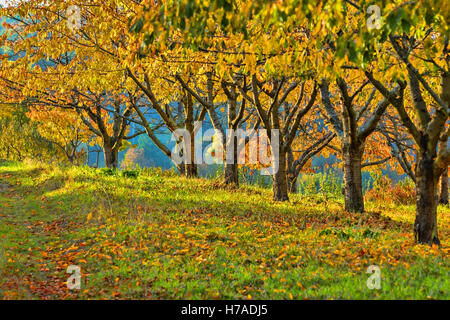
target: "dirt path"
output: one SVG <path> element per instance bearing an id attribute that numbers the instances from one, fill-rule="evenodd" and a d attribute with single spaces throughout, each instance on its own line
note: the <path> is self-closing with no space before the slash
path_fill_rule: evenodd
<path id="1" fill-rule="evenodd" d="M 71 258 L 64 254 L 67 244 L 64 238 L 70 231 L 67 223 L 58 217 L 51 216 L 51 212 L 55 211 L 51 203 L 46 203 L 39 193 L 32 193 L 24 192 L 23 188 L 13 186 L 15 177 L 11 175 L 0 175 L 0 243 L 2 247 L 0 261 L 0 299 L 58 299 L 73 298 L 73 293 L 67 289 L 66 280 L 70 275 L 66 274 L 67 267 L 71 262 Z"/>

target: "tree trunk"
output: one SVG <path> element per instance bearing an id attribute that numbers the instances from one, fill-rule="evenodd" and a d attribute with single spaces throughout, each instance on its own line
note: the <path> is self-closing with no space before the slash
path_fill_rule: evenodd
<path id="1" fill-rule="evenodd" d="M 233 157 L 232 161 L 226 157 L 225 156 L 224 175 L 224 184 L 228 185 L 233 184 L 237 187 L 239 186 L 239 182 L 238 161 L 238 153 L 237 151 L 238 147 L 237 142 L 238 144 L 237 137 L 234 136 L 232 137 L 233 141 L 227 144 L 225 150 L 224 149 L 226 155 L 227 154 L 227 150 L 229 150 L 229 148 L 233 148 Z"/>
<path id="2" fill-rule="evenodd" d="M 449 187 L 448 168 L 446 168 L 441 177 L 441 187 L 440 194 L 439 203 L 444 204 L 449 204 Z"/>
<path id="3" fill-rule="evenodd" d="M 286 153 L 282 150 L 280 150 L 279 157 L 278 159 L 273 159 L 273 161 L 277 161 L 278 164 L 273 163 L 272 166 L 273 167 L 278 165 L 278 171 L 274 172 L 272 177 L 273 179 L 273 201 L 289 201 L 288 192 L 287 174 L 286 165 Z"/>
<path id="4" fill-rule="evenodd" d="M 185 116 L 185 129 L 188 134 L 184 136 L 183 141 L 184 146 L 183 151 L 185 166 L 185 176 L 188 178 L 194 178 L 198 177 L 198 170 L 197 165 L 195 161 L 196 152 L 195 151 L 195 133 L 194 129 L 193 106 L 193 101 L 191 95 L 186 95 L 184 104 Z"/>
<path id="5" fill-rule="evenodd" d="M 430 244 L 435 243 L 439 244 L 437 229 L 437 187 L 438 177 L 436 177 L 434 170 L 434 159 L 426 155 L 419 155 L 416 170 L 416 217 L 414 225 L 414 231 L 416 242 L 422 244 Z"/>
<path id="6" fill-rule="evenodd" d="M 105 165 L 107 168 L 117 169 L 118 167 L 118 150 L 117 148 L 113 149 L 110 145 L 106 144 L 104 144 L 103 149 L 104 153 Z"/>
<path id="7" fill-rule="evenodd" d="M 184 163 L 180 164 L 176 164 L 174 161 L 175 166 L 177 169 L 180 176 L 185 176 L 185 165 Z"/>
<path id="8" fill-rule="evenodd" d="M 193 163 L 188 164 L 187 162 L 185 165 L 185 176 L 188 178 L 196 178 L 198 175 L 197 165 Z"/>
<path id="9" fill-rule="evenodd" d="M 297 194 L 298 192 L 298 187 L 297 182 L 298 176 L 293 176 L 289 174 L 288 175 L 288 188 L 289 192 L 294 193 L 292 194 Z"/>
<path id="10" fill-rule="evenodd" d="M 232 164 L 226 163 L 225 164 L 224 174 L 225 173 L 224 179 L 224 183 L 228 185 L 234 185 L 237 187 L 239 186 L 239 182 L 238 165 L 235 163 L 230 163 Z"/>
<path id="11" fill-rule="evenodd" d="M 74 154 L 70 155 L 71 154 L 67 155 L 67 157 L 69 161 L 70 164 L 73 165 L 75 160 L 75 156 Z"/>
<path id="12" fill-rule="evenodd" d="M 448 204 L 449 202 L 449 190 L 448 169 L 448 165 L 447 167 L 442 174 L 440 178 L 440 188 L 439 203 L 444 204 Z M 439 150 L 445 150 L 447 147 L 447 142 L 446 140 L 444 141 L 440 141 L 439 146 Z"/>
<path id="13" fill-rule="evenodd" d="M 194 178 L 198 177 L 198 170 L 197 166 L 195 162 L 195 138 L 194 129 L 191 123 L 190 123 L 186 125 L 186 129 L 188 130 L 190 139 L 189 143 L 185 143 L 185 149 L 184 147 L 185 155 L 185 173 L 186 177 L 190 178 Z"/>
<path id="14" fill-rule="evenodd" d="M 344 190 L 345 210 L 349 212 L 364 212 L 364 203 L 362 185 L 362 176 L 361 171 L 362 153 L 361 148 L 353 147 L 344 147 L 344 152 L 343 156 L 344 160 Z"/>
<path id="15" fill-rule="evenodd" d="M 297 179 L 294 156 L 291 148 L 290 147 L 287 153 L 287 178 L 288 188 L 289 192 L 293 193 L 297 193 L 298 192 L 297 183 Z"/>

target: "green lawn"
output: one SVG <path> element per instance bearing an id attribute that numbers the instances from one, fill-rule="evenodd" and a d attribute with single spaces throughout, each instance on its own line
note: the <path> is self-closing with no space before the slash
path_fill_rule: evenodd
<path id="1" fill-rule="evenodd" d="M 367 203 L 367 214 L 348 214 L 342 208 L 342 199 L 324 200 L 320 197 L 292 196 L 290 203 L 273 203 L 271 190 L 245 186 L 235 190 L 221 187 L 219 181 L 200 179 L 190 180 L 156 170 L 143 172 L 138 178 L 107 175 L 104 171 L 87 168 L 57 168 L 2 162 L 0 166 L 0 298 L 7 299 L 277 299 L 450 299 L 449 262 L 450 208 L 439 207 L 438 220 L 442 248 L 414 245 L 412 230 L 414 206 L 397 206 L 387 203 Z M 82 274 L 81 291 L 67 290 L 66 281 L 70 275 L 65 272 L 70 264 L 80 266 Z M 378 265 L 381 270 L 381 290 L 370 290 L 365 283 L 370 275 L 366 273 L 369 265 Z"/>

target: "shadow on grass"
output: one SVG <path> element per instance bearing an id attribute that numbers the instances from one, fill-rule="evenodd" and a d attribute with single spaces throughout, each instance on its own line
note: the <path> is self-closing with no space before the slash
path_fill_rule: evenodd
<path id="1" fill-rule="evenodd" d="M 251 190 L 245 186 L 240 189 L 217 188 L 216 183 L 202 179 L 188 179 L 177 177 L 165 178 L 158 176 L 142 176 L 138 179 L 126 178 L 115 176 L 103 176 L 99 170 L 83 168 L 79 171 L 66 171 L 59 169 L 52 171 L 47 168 L 26 167 L 19 170 L 2 170 L 2 176 L 9 175 L 23 182 L 17 188 L 24 192 L 28 192 L 44 200 L 56 215 L 64 219 L 81 221 L 91 212 L 106 218 L 118 218 L 143 222 L 161 222 L 172 220 L 190 221 L 194 218 L 215 218 L 225 225 L 234 223 L 255 222 L 263 224 L 268 222 L 279 228 L 322 229 L 330 225 L 340 228 L 359 226 L 387 230 L 399 230 L 408 231 L 412 228 L 409 223 L 396 221 L 378 212 L 371 211 L 361 214 L 352 214 L 344 211 L 338 202 L 327 202 L 301 199 L 299 195 L 293 195 L 293 203 L 274 203 L 271 199 L 270 190 Z M 7 167 L 17 165 L 7 161 Z"/>

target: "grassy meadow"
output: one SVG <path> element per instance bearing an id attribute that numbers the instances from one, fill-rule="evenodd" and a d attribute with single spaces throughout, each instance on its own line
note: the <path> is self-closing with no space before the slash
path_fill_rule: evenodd
<path id="1" fill-rule="evenodd" d="M 81 167 L 53 167 L 3 161 L 0 165 L 0 299 L 450 299 L 449 263 L 450 209 L 441 205 L 437 211 L 441 248 L 415 245 L 412 230 L 415 213 L 414 205 L 400 205 L 384 201 L 367 201 L 367 213 L 351 215 L 343 210 L 343 199 L 320 195 L 292 195 L 289 203 L 272 203 L 272 190 L 244 185 L 237 189 L 224 187 L 216 180 L 182 178 L 169 171 L 145 170 L 138 175 Z M 65 284 L 70 275 L 66 272 L 69 265 L 80 266 L 82 275 L 81 290 L 69 290 Z M 381 289 L 369 289 L 366 283 L 370 276 L 366 269 L 372 265 L 380 266 L 381 273 Z"/>

